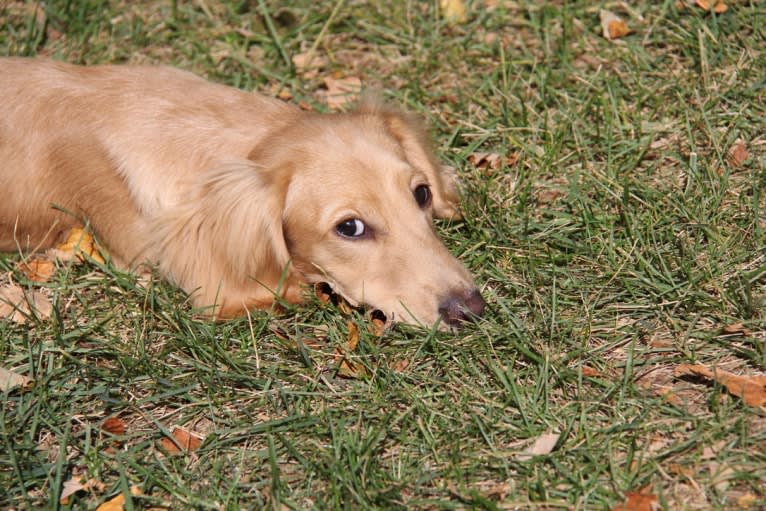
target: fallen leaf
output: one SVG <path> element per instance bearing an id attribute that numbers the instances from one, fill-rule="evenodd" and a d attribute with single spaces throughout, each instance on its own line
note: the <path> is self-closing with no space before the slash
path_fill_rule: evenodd
<path id="1" fill-rule="evenodd" d="M 766 375 L 742 376 L 718 369 L 710 369 L 703 365 L 699 364 L 681 364 L 675 368 L 674 373 L 676 377 L 688 375 L 692 375 L 701 376 L 715 381 L 726 388 L 730 393 L 742 399 L 744 403 L 750 406 L 761 406 L 766 405 Z"/>
<path id="2" fill-rule="evenodd" d="M 467 14 L 465 6 L 462 0 L 440 0 L 440 6 L 443 18 L 450 23 L 465 23 L 467 20 Z"/>
<path id="3" fill-rule="evenodd" d="M 387 319 L 384 314 L 380 311 L 377 310 L 372 312 L 370 319 L 373 334 L 378 337 L 382 336 L 386 329 L 387 323 Z"/>
<path id="4" fill-rule="evenodd" d="M 338 78 L 328 77 L 324 79 L 324 83 L 327 89 L 326 101 L 328 106 L 331 110 L 337 110 L 356 100 L 361 90 L 362 83 L 358 77 L 354 77 Z"/>
<path id="5" fill-rule="evenodd" d="M 589 366 L 582 366 L 582 368 L 581 368 L 583 376 L 588 377 L 597 377 L 601 376 L 601 373 L 596 369 Z"/>
<path id="6" fill-rule="evenodd" d="M 353 351 L 357 348 L 359 340 L 359 329 L 355 323 L 348 321 L 347 325 L 349 332 L 347 342 L 347 346 L 349 351 Z"/>
<path id="7" fill-rule="evenodd" d="M 45 294 L 39 291 L 35 291 L 25 292 L 22 288 L 15 284 L 10 284 L 0 288 L 0 318 L 8 318 L 12 321 L 21 324 L 26 324 L 34 313 L 39 319 L 47 319 L 52 314 L 52 304 Z"/>
<path id="8" fill-rule="evenodd" d="M 709 0 L 695 0 L 695 4 L 699 7 L 707 11 L 713 11 L 718 14 L 722 14 L 728 10 L 728 7 L 725 2 L 721 0 L 717 0 L 711 3 Z"/>
<path id="9" fill-rule="evenodd" d="M 561 433 L 545 433 L 535 439 L 534 443 L 517 456 L 518 460 L 523 461 L 528 460 L 536 456 L 549 454 L 552 451 L 559 439 Z"/>
<path id="10" fill-rule="evenodd" d="M 751 493 L 746 493 L 740 496 L 737 500 L 737 506 L 744 509 L 750 508 L 752 506 L 757 503 L 758 499 L 756 496 Z"/>
<path id="11" fill-rule="evenodd" d="M 314 52 L 307 52 L 293 55 L 291 60 L 297 72 L 305 78 L 310 79 L 316 77 L 321 69 L 327 66 L 327 59 L 318 55 Z"/>
<path id="12" fill-rule="evenodd" d="M 101 504 L 95 511 L 123 511 L 125 502 L 125 495 L 121 493 L 113 498 Z M 142 494 L 140 488 L 136 486 L 131 486 L 130 491 L 131 495 L 138 496 Z"/>
<path id="13" fill-rule="evenodd" d="M 172 430 L 171 434 L 175 440 L 175 442 L 169 438 L 165 437 L 161 439 L 161 446 L 170 454 L 174 455 L 193 452 L 201 446 L 203 438 L 183 428 L 177 426 Z"/>
<path id="14" fill-rule="evenodd" d="M 53 260 L 44 255 L 35 255 L 24 261 L 20 262 L 17 266 L 20 271 L 30 280 L 36 282 L 47 282 L 55 272 L 55 264 Z"/>
<path id="15" fill-rule="evenodd" d="M 125 434 L 127 429 L 124 421 L 118 417 L 110 417 L 105 419 L 101 426 L 102 430 L 116 436 L 121 436 Z"/>
<path id="16" fill-rule="evenodd" d="M 337 347 L 335 358 L 340 361 L 338 374 L 345 377 L 352 378 L 358 378 L 368 376 L 367 368 L 361 363 L 350 360 L 346 354 L 355 351 L 358 345 L 360 335 L 358 326 L 350 320 L 347 324 L 349 331 L 345 350 Z"/>
<path id="17" fill-rule="evenodd" d="M 403 373 L 409 365 L 409 360 L 402 358 L 403 359 L 394 360 L 389 366 L 391 370 L 397 373 Z"/>
<path id="18" fill-rule="evenodd" d="M 0 367 L 0 391 L 4 392 L 19 387 L 25 388 L 31 385 L 34 380 L 28 377 L 9 370 L 2 367 Z"/>
<path id="19" fill-rule="evenodd" d="M 73 260 L 85 261 L 87 256 L 100 263 L 103 264 L 104 260 L 102 255 L 92 236 L 88 232 L 81 228 L 72 228 L 69 232 L 65 242 L 48 251 L 50 255 L 63 261 L 75 261 Z"/>
<path id="20" fill-rule="evenodd" d="M 738 167 L 742 165 L 749 157 L 749 152 L 745 143 L 742 139 L 738 139 L 730 148 L 728 152 L 729 162 L 733 167 Z"/>
<path id="21" fill-rule="evenodd" d="M 751 335 L 750 330 L 745 327 L 742 322 L 726 325 L 722 329 L 722 333 L 728 335 L 734 335 L 747 336 Z"/>
<path id="22" fill-rule="evenodd" d="M 104 484 L 95 479 L 90 479 L 86 481 L 82 481 L 83 478 L 79 475 L 73 475 L 71 479 L 63 483 L 60 498 L 60 503 L 66 506 L 69 502 L 69 497 L 80 491 L 87 491 L 95 489 L 96 490 L 103 491 Z"/>
<path id="23" fill-rule="evenodd" d="M 724 493 L 730 487 L 730 480 L 734 478 L 736 474 L 735 470 L 727 464 L 714 461 L 708 463 L 708 467 L 711 477 L 711 482 L 719 493 Z"/>
<path id="24" fill-rule="evenodd" d="M 610 11 L 603 9 L 599 13 L 603 36 L 608 40 L 612 40 L 624 37 L 630 33 L 630 30 L 624 20 Z"/>
<path id="25" fill-rule="evenodd" d="M 652 494 L 647 494 L 642 491 L 637 492 L 630 492 L 626 493 L 626 497 L 624 502 L 614 507 L 612 511 L 656 511 L 660 509 L 660 506 L 658 497 Z"/>

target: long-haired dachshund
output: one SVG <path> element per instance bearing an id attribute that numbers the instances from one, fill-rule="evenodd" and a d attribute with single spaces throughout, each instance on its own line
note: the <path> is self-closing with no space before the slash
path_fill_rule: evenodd
<path id="1" fill-rule="evenodd" d="M 166 67 L 126 66 L 81 67 L 42 59 L 2 58 L 0 70 L 0 251 L 32 250 L 55 245 L 70 228 L 88 222 L 117 265 L 131 269 L 147 262 L 192 296 L 193 303 L 219 318 L 243 314 L 247 309 L 270 307 L 277 298 L 298 303 L 306 283 L 325 282 L 352 304 L 363 303 L 380 310 L 393 320 L 431 325 L 440 318 L 451 327 L 483 311 L 485 304 L 466 268 L 451 255 L 435 234 L 431 218 L 457 216 L 454 176 L 440 166 L 430 150 L 423 130 L 411 117 L 379 104 L 364 104 L 352 113 L 322 114 L 307 112 L 278 100 L 208 82 L 189 73 Z"/>

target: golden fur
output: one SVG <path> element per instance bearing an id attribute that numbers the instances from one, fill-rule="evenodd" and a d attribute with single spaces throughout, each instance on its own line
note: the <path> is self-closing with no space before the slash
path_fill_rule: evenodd
<path id="1" fill-rule="evenodd" d="M 304 112 L 281 101 L 208 82 L 189 73 L 166 67 L 120 66 L 81 67 L 42 59 L 2 58 L 0 70 L 0 251 L 33 250 L 54 245 L 69 228 L 87 221 L 117 264 L 130 269 L 147 262 L 191 295 L 195 306 L 209 307 L 217 317 L 235 316 L 252 307 L 270 307 L 277 294 L 292 303 L 301 300 L 303 284 L 324 281 L 352 303 L 366 303 L 398 321 L 433 323 L 441 316 L 451 325 L 482 311 L 484 304 L 466 270 L 439 241 L 432 228 L 432 216 L 449 217 L 457 215 L 454 176 L 443 170 L 429 150 L 424 132 L 410 117 L 379 105 L 363 105 L 353 113 L 327 115 Z M 339 222 L 355 218 L 364 220 L 369 236 L 351 239 L 335 232 Z M 431 203 L 422 209 L 413 197 L 414 188 L 426 184 L 432 193 Z"/>

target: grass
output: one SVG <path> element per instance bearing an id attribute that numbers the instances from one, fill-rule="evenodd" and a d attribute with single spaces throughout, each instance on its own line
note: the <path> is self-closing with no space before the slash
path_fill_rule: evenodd
<path id="1" fill-rule="evenodd" d="M 468 22 L 451 26 L 443 21 L 436 2 L 279 2 L 116 2 L 76 0 L 43 4 L 16 2 L 0 4 L 0 54 L 40 54 L 77 63 L 134 62 L 172 64 L 221 82 L 274 95 L 286 90 L 297 101 L 326 110 L 320 93 L 324 76 L 354 76 L 428 119 L 441 157 L 458 168 L 464 182 L 464 223 L 439 225 L 440 235 L 476 276 L 490 305 L 486 318 L 456 334 L 399 326 L 376 337 L 363 315 L 314 300 L 279 315 L 255 311 L 251 318 L 221 323 L 194 320 L 184 295 L 156 277 L 146 286 L 106 265 L 61 265 L 52 282 L 34 286 L 15 269 L 20 255 L 1 256 L 0 267 L 19 283 L 44 290 L 53 301 L 53 317 L 20 324 L 0 319 L 0 365 L 35 378 L 35 385 L 0 395 L 0 509 L 90 509 L 122 492 L 128 509 L 613 509 L 632 491 L 656 495 L 663 509 L 766 509 L 766 415 L 708 381 L 672 376 L 678 363 L 700 363 L 747 375 L 766 372 L 766 137 L 766 10 L 760 2 L 732 1 L 727 12 L 718 16 L 674 1 L 602 4 L 625 16 L 634 32 L 615 43 L 602 38 L 597 5 L 590 2 L 470 2 Z M 201 447 L 187 455 L 168 455 L 159 443 L 180 425 L 205 437 Z M 290 57 L 313 49 L 329 63 L 316 77 L 296 71 Z M 540 434 L 561 433 L 552 453 L 528 457 L 520 455 Z M 495 170 L 470 164 L 467 156 L 483 150 L 511 159 Z M 75 477 L 102 483 L 59 503 L 63 483 Z M 113 435 L 101 426 L 108 417 L 121 418 L 126 430 Z M 743 140 L 750 155 L 740 163 L 729 156 L 737 140 Z M 345 351 L 354 377 L 344 377 L 335 350 Z M 347 352 L 350 324 L 360 329 L 359 347 Z"/>

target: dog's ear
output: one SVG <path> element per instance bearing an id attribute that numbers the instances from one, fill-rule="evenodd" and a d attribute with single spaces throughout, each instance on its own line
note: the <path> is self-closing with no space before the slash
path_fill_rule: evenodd
<path id="1" fill-rule="evenodd" d="M 415 115 L 403 112 L 387 105 L 374 98 L 365 97 L 358 108 L 359 113 L 376 115 L 382 119 L 390 135 L 398 142 L 410 164 L 426 173 L 428 177 L 433 197 L 434 215 L 439 218 L 458 219 L 462 216 L 459 208 L 458 179 L 454 168 L 443 166 L 436 157 L 422 121 Z"/>
<path id="2" fill-rule="evenodd" d="M 253 161 L 245 160 L 222 165 L 199 182 L 192 185 L 190 197 L 155 219 L 152 237 L 154 257 L 163 272 L 192 296 L 195 304 L 200 306 L 217 305 L 212 315 L 219 316 L 219 309 L 239 306 L 227 302 L 231 296 L 237 296 L 242 288 L 258 289 L 262 285 L 260 295 L 268 296 L 280 279 L 290 259 L 282 229 L 282 213 L 288 177 L 260 169 Z"/>

